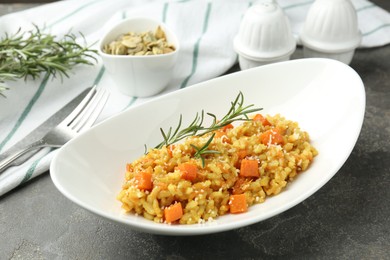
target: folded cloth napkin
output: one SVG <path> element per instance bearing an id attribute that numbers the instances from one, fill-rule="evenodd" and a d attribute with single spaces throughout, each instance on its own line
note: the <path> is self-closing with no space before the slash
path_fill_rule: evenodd
<path id="1" fill-rule="evenodd" d="M 34 24 L 59 37 L 69 32 L 83 34 L 88 44 L 96 43 L 104 32 L 116 22 L 127 17 L 142 16 L 150 17 L 162 21 L 175 31 L 181 43 L 181 50 L 172 81 L 162 94 L 177 90 L 224 74 L 235 64 L 237 59 L 232 42 L 238 30 L 241 18 L 250 6 L 256 4 L 256 1 L 236 0 L 184 0 L 178 1 L 112 0 L 89 0 L 85 1 L 70 0 L 52 3 L 0 17 L 0 35 L 15 33 L 18 29 L 31 30 Z M 132 106 L 153 98 L 140 98 L 124 96 L 115 89 L 115 84 L 105 70 L 99 57 L 95 66 L 79 66 L 73 70 L 69 78 L 44 80 L 44 79 L 9 82 L 9 90 L 5 92 L 6 98 L 0 98 L 0 154 L 12 147 L 83 90 L 95 84 L 111 91 L 110 98 L 98 121 L 103 120 Z M 390 43 L 390 17 L 388 12 L 366 0 L 352 0 L 358 13 L 359 25 L 364 37 L 360 47 L 376 47 Z M 0 174 L 0 196 L 31 179 L 47 171 L 56 150 L 47 148 L 42 150 L 22 165 L 8 168 L 4 173 Z M 278 0 L 279 4 L 285 11 L 290 20 L 293 31 L 298 38 L 307 12 L 313 1 L 297 0 Z"/>

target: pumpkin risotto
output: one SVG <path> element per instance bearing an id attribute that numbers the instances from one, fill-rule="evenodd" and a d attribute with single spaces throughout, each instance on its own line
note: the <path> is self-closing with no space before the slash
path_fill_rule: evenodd
<path id="1" fill-rule="evenodd" d="M 307 169 L 317 153 L 316 149 L 311 146 L 308 133 L 301 130 L 296 122 L 287 120 L 279 115 L 275 116 L 256 114 L 252 120 L 246 121 L 237 126 L 229 125 L 205 135 L 188 137 L 183 142 L 166 146 L 159 149 L 152 149 L 145 155 L 131 163 L 127 164 L 124 184 L 117 198 L 122 202 L 122 207 L 125 211 L 134 213 L 156 222 L 188 224 L 201 223 L 212 220 L 227 213 L 239 213 L 246 212 L 251 205 L 264 202 L 267 196 L 275 195 L 281 192 L 283 188 L 299 174 Z M 203 146 L 209 141 L 207 152 L 200 158 L 195 156 L 198 148 Z"/>

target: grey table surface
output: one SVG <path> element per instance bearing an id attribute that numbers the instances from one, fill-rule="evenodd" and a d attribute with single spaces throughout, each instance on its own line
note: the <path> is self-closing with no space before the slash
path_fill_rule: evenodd
<path id="1" fill-rule="evenodd" d="M 390 45 L 378 48 L 358 49 L 350 66 L 357 71 L 365 84 L 366 96 L 366 111 L 361 134 L 349 158 L 336 175 L 322 188 L 312 196 L 295 207 L 265 221 L 246 227 L 231 231 L 209 235 L 181 237 L 155 235 L 133 231 L 94 215 L 66 199 L 54 186 L 48 172 L 0 198 L 0 259 L 275 259 L 390 259 L 390 74 Z M 37 4 L 0 4 L 0 15 L 32 7 Z M 372 1 L 390 11 L 390 1 L 386 0 Z M 299 48 L 292 58 L 302 58 L 302 52 Z"/>

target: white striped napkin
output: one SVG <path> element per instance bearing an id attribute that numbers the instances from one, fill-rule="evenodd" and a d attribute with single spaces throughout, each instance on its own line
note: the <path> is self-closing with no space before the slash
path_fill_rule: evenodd
<path id="1" fill-rule="evenodd" d="M 144 16 L 153 18 L 164 22 L 177 33 L 181 44 L 181 50 L 173 78 L 168 87 L 162 94 L 222 75 L 237 62 L 231 41 L 237 32 L 242 16 L 247 9 L 257 1 L 239 0 L 184 0 L 178 1 L 112 0 L 67 0 L 44 5 L 28 10 L 7 15 L 0 17 L 0 33 L 15 33 L 20 26 L 23 30 L 31 30 L 34 23 L 40 27 L 47 27 L 46 31 L 61 37 L 71 29 L 73 33 L 82 32 L 89 44 L 96 42 L 107 28 L 117 21 L 132 16 Z M 0 98 L 0 153 L 4 152 L 28 134 L 83 90 L 95 84 L 110 90 L 111 94 L 109 101 L 99 119 L 100 121 L 122 111 L 135 104 L 144 102 L 147 98 L 126 97 L 117 92 L 112 81 L 99 60 L 96 66 L 80 66 L 75 68 L 70 78 L 61 79 L 17 81 L 9 83 L 10 90 L 6 92 L 7 99 Z M 358 12 L 359 25 L 363 35 L 362 47 L 374 47 L 390 43 L 390 17 L 388 12 L 365 0 L 352 0 Z M 31 179 L 48 171 L 50 162 L 55 152 L 49 149 L 44 149 L 22 165 L 7 169 L 0 177 L 0 196 Z M 306 14 L 313 0 L 279 0 L 278 2 L 289 17 L 294 33 L 299 36 Z"/>

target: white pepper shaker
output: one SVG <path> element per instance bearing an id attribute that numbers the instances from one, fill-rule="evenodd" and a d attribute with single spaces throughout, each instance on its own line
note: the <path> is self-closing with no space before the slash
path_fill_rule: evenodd
<path id="1" fill-rule="evenodd" d="M 239 31 L 234 40 L 234 48 L 239 57 L 239 63 L 242 70 L 258 66 L 281 61 L 289 60 L 291 55 L 296 50 L 296 42 L 291 30 L 289 21 L 287 17 L 276 1 L 263 1 L 249 8 L 244 15 L 240 25 Z"/>
<path id="2" fill-rule="evenodd" d="M 316 0 L 309 9 L 305 22 L 303 30 L 300 36 L 303 47 L 303 55 L 308 58 L 313 57 L 319 57 L 335 59 L 348 64 L 350 63 L 353 57 L 355 49 L 358 47 L 361 41 L 361 34 L 358 27 L 358 23 L 356 11 L 350 0 Z"/>

